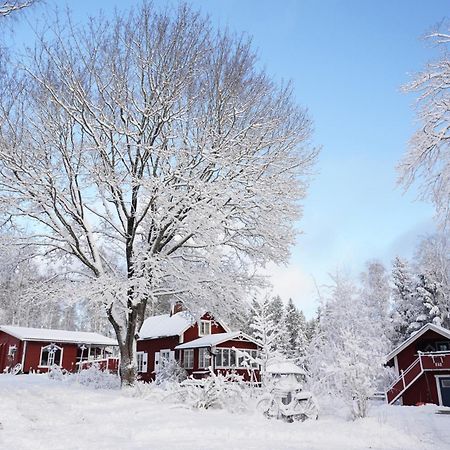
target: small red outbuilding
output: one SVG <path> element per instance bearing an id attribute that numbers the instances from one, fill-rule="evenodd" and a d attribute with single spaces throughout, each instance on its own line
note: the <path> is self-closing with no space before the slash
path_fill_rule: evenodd
<path id="1" fill-rule="evenodd" d="M 417 405 L 427 403 L 432 403 L 443 406 L 450 406 L 450 330 L 430 323 L 424 326 L 391 352 L 387 357 L 387 364 L 395 369 L 397 377 L 385 393 L 389 405 L 398 401 L 405 405 Z"/>
<path id="2" fill-rule="evenodd" d="M 118 358 L 112 358 L 113 349 L 117 346 L 117 341 L 97 333 L 21 327 L 13 326 L 0 326 L 0 374 L 14 368 L 18 372 L 28 373 L 33 372 L 46 372 L 54 365 L 71 372 L 77 371 L 80 363 L 95 361 L 103 364 L 110 369 L 117 370 Z"/>

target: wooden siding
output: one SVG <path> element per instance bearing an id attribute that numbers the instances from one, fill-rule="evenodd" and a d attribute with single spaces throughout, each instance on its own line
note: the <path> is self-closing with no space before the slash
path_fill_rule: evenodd
<path id="1" fill-rule="evenodd" d="M 3 373 L 6 367 L 12 367 L 19 363 L 21 363 L 22 359 L 23 346 L 23 342 L 16 338 L 0 330 L 0 373 Z M 17 346 L 17 350 L 13 358 L 8 357 L 9 347 L 13 345 Z"/>

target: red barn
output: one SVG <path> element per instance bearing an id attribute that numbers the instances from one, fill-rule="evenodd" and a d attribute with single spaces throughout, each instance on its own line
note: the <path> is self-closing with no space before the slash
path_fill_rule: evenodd
<path id="1" fill-rule="evenodd" d="M 117 358 L 111 358 L 114 349 L 117 345 L 117 341 L 99 334 L 90 332 L 78 332 L 62 330 L 43 329 L 12 326 L 0 326 L 0 374 L 14 368 L 16 372 L 46 372 L 54 365 L 71 372 L 75 372 L 78 368 L 78 363 L 96 361 L 111 369 L 117 369 Z"/>
<path id="2" fill-rule="evenodd" d="M 388 365 L 395 368 L 397 378 L 388 389 L 386 395 L 389 404 L 399 401 L 404 405 L 417 405 L 425 403 L 432 403 L 444 406 L 450 406 L 450 330 L 428 323 L 415 333 L 390 353 L 387 357 Z"/>
<path id="3" fill-rule="evenodd" d="M 210 373 L 209 366 L 216 374 L 221 373 L 233 372 L 243 376 L 246 381 L 259 381 L 259 367 L 255 360 L 260 350 L 257 343 L 250 337 L 239 331 L 233 332 L 223 323 L 207 312 L 197 321 L 188 311 L 182 311 L 178 308 L 168 314 L 150 317 L 144 323 L 139 333 L 139 338 L 137 342 L 137 356 L 138 372 L 141 379 L 145 381 L 153 381 L 163 365 L 175 360 L 190 375 L 196 378 L 206 377 Z"/>

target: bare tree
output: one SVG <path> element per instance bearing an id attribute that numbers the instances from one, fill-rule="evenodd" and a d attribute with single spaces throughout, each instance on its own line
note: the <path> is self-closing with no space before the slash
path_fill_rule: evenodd
<path id="1" fill-rule="evenodd" d="M 136 335 L 143 321 L 147 303 L 161 295 L 179 296 L 194 309 L 207 306 L 224 313 L 236 307 L 239 298 L 259 281 L 254 272 L 269 261 L 285 262 L 295 236 L 294 221 L 300 218 L 299 202 L 305 195 L 309 173 L 317 153 L 309 144 L 311 125 L 306 112 L 294 105 L 290 86 L 279 87 L 258 67 L 249 40 L 211 31 L 209 21 L 182 5 L 177 11 L 156 12 L 146 2 L 128 15 L 116 16 L 111 22 L 103 17 L 93 18 L 87 27 L 77 27 L 70 21 L 55 20 L 53 38 L 42 37 L 26 65 L 24 80 L 15 90 L 23 95 L 7 96 L 3 103 L 0 142 L 0 201 L 9 221 L 23 228 L 23 244 L 35 248 L 41 258 L 64 257 L 67 278 L 83 283 L 83 294 L 103 303 L 118 340 L 121 354 L 121 378 L 124 383 L 135 382 L 134 356 Z"/>
<path id="2" fill-rule="evenodd" d="M 448 52 L 448 46 L 450 42 L 450 34 L 437 31 L 426 36 L 442 50 L 440 58 L 429 63 L 424 70 L 416 75 L 412 82 L 403 87 L 406 92 L 414 92 L 418 93 L 417 108 L 417 116 L 420 122 L 420 127 L 411 139 L 409 149 L 399 166 L 400 178 L 401 182 L 408 188 L 416 178 L 421 180 L 422 198 L 432 201 L 436 208 L 437 214 L 444 226 L 448 223 L 450 216 L 450 148 L 449 144 L 450 136 L 450 60 Z"/>

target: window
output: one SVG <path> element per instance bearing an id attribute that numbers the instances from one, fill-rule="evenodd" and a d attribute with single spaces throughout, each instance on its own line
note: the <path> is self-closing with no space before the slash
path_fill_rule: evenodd
<path id="1" fill-rule="evenodd" d="M 207 335 L 211 334 L 211 321 L 209 320 L 201 320 L 200 322 L 200 326 L 199 335 Z"/>
<path id="2" fill-rule="evenodd" d="M 236 365 L 236 351 L 232 349 L 226 348 L 218 348 L 216 351 L 216 367 L 235 367 Z"/>
<path id="3" fill-rule="evenodd" d="M 450 349 L 450 342 L 443 341 L 445 342 L 437 342 L 436 345 L 436 350 L 439 351 L 449 351 Z"/>
<path id="4" fill-rule="evenodd" d="M 8 352 L 8 356 L 11 357 L 12 357 L 16 354 L 17 350 L 17 349 L 16 345 L 13 345 L 9 346 Z"/>
<path id="5" fill-rule="evenodd" d="M 200 348 L 199 351 L 199 368 L 205 368 L 209 367 L 210 363 L 210 357 L 207 348 Z"/>
<path id="6" fill-rule="evenodd" d="M 258 358 L 258 350 L 248 350 L 246 349 L 238 350 L 227 348 L 218 348 L 216 351 L 215 361 L 216 367 L 221 368 L 230 368 L 234 367 L 245 368 L 258 368 L 258 363 L 254 360 Z"/>
<path id="7" fill-rule="evenodd" d="M 192 349 L 186 349 L 188 350 L 184 350 L 183 357 L 183 368 L 187 369 L 191 369 L 193 368 L 194 358 L 194 350 Z"/>
<path id="8" fill-rule="evenodd" d="M 54 344 L 49 345 L 41 348 L 40 367 L 50 367 L 54 365 L 61 366 L 62 356 L 62 349 Z"/>
<path id="9" fill-rule="evenodd" d="M 442 388 L 450 388 L 450 379 L 443 379 L 442 378 L 441 383 Z"/>
<path id="10" fill-rule="evenodd" d="M 170 350 L 161 350 L 160 353 L 160 360 L 161 364 L 164 364 L 169 362 L 170 358 Z"/>
<path id="11" fill-rule="evenodd" d="M 140 373 L 145 373 L 147 372 L 147 368 L 148 354 L 144 352 L 138 352 L 136 353 L 137 367 L 137 372 Z"/>

